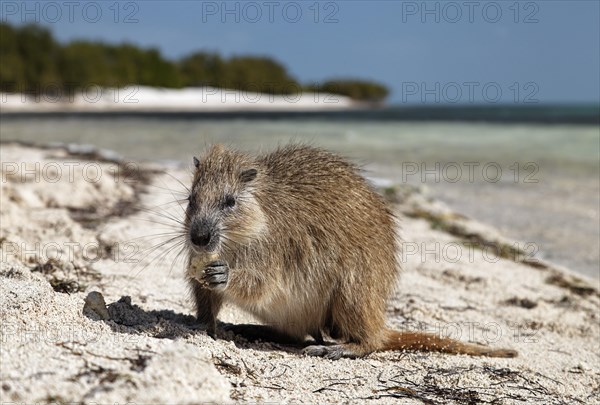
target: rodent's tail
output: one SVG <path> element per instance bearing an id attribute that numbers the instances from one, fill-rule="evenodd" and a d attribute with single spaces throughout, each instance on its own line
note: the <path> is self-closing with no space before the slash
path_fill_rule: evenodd
<path id="1" fill-rule="evenodd" d="M 409 350 L 431 352 L 440 352 L 454 354 L 465 354 L 475 356 L 481 356 L 507 358 L 512 358 L 518 355 L 517 351 L 509 349 L 494 349 L 481 345 L 464 343 L 453 339 L 440 337 L 432 334 L 421 332 L 401 332 L 390 329 L 386 330 L 387 337 L 381 350 L 385 351 L 390 350 Z"/>

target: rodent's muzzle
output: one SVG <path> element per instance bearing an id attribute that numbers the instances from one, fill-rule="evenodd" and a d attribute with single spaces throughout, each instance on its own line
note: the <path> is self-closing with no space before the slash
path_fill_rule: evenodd
<path id="1" fill-rule="evenodd" d="M 214 250 L 218 244 L 219 240 L 219 234 L 217 228 L 213 222 L 206 219 L 194 219 L 190 226 L 190 241 L 195 249 L 201 252 L 210 252 Z"/>

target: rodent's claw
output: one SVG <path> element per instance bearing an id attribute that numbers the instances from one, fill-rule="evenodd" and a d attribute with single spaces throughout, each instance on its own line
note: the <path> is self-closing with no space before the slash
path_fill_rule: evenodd
<path id="1" fill-rule="evenodd" d="M 208 264 L 204 270 L 204 274 L 202 278 L 204 282 L 208 288 L 217 290 L 225 288 L 228 280 L 229 267 L 226 262 L 220 261 L 215 261 Z"/>

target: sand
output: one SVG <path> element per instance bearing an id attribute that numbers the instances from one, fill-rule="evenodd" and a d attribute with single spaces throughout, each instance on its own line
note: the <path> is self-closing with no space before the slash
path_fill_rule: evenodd
<path id="1" fill-rule="evenodd" d="M 215 112 L 249 111 L 308 111 L 317 110 L 321 111 L 356 108 L 359 104 L 348 97 L 326 93 L 309 93 L 301 90 L 289 95 L 271 95 L 263 93 L 206 87 L 171 89 L 133 85 L 123 88 L 104 88 L 93 86 L 62 94 L 33 96 L 21 94 L 0 93 L 0 104 L 3 113 L 47 113 L 66 112 L 70 113 L 133 112 Z"/>
<path id="2" fill-rule="evenodd" d="M 304 403 L 600 403 L 599 286 L 551 263 L 531 258 L 523 244 L 507 239 L 492 228 L 459 215 L 416 189 L 405 187 L 383 190 L 401 219 L 404 241 L 404 271 L 388 306 L 388 323 L 395 328 L 424 330 L 484 344 L 518 349 L 519 358 L 495 359 L 427 353 L 379 352 L 362 359 L 333 361 L 301 356 L 297 349 L 266 343 L 251 343 L 225 332 L 215 341 L 194 323 L 177 240 L 166 244 L 174 248 L 168 255 L 156 245 L 174 236 L 183 209 L 174 200 L 184 197 L 182 184 L 190 181 L 190 170 L 169 169 L 156 165 L 127 164 L 111 154 L 62 146 L 41 148 L 5 142 L 1 147 L 2 175 L 0 205 L 1 234 L 0 299 L 1 332 L 0 371 L 2 403 L 235 403 L 239 402 Z M 253 320 L 236 308 L 226 307 L 219 318 L 226 322 L 247 322 Z"/>

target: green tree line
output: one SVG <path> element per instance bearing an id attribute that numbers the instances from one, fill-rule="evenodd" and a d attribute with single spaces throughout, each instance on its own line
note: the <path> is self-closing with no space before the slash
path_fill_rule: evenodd
<path id="1" fill-rule="evenodd" d="M 146 86 L 173 88 L 196 86 L 208 86 L 273 94 L 291 94 L 303 91 L 314 91 L 345 95 L 359 101 L 380 102 L 387 97 L 388 91 L 385 86 L 370 81 L 337 79 L 327 81 L 321 84 L 302 85 L 293 78 L 282 64 L 270 58 L 257 56 L 239 56 L 224 58 L 217 53 L 197 52 L 176 61 L 165 59 L 157 49 L 143 49 L 131 44 L 120 44 L 116 45 L 89 41 L 75 41 L 62 45 L 54 39 L 50 31 L 37 25 L 25 25 L 18 27 L 5 23 L 0 23 L 0 91 L 35 93 L 62 92 L 93 85 L 104 87 L 121 87 L 134 84 Z"/>

